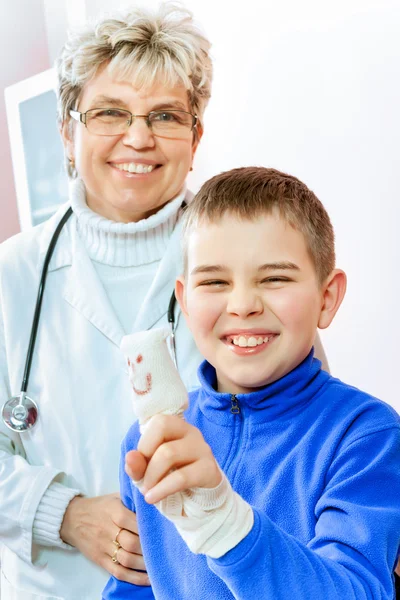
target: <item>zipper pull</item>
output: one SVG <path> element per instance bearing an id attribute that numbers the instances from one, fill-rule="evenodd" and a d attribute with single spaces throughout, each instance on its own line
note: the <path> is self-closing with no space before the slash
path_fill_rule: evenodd
<path id="1" fill-rule="evenodd" d="M 239 414 L 240 412 L 240 408 L 237 397 L 236 396 L 232 394 L 231 397 L 231 405 L 230 412 L 233 414 Z"/>

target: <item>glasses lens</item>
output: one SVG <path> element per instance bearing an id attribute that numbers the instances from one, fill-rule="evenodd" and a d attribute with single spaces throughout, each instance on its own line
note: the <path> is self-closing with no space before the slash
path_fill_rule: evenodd
<path id="1" fill-rule="evenodd" d="M 151 128 L 154 134 L 166 137 L 187 137 L 192 129 L 194 124 L 194 118 L 191 114 L 184 111 L 174 110 L 170 110 L 166 111 L 153 111 L 149 113 L 148 120 Z"/>
<path id="2" fill-rule="evenodd" d="M 106 108 L 102 109 L 93 109 L 86 112 L 86 127 L 91 132 L 100 135 L 115 135 L 123 133 L 129 125 L 130 121 L 130 113 L 127 111 L 119 109 L 113 109 Z"/>

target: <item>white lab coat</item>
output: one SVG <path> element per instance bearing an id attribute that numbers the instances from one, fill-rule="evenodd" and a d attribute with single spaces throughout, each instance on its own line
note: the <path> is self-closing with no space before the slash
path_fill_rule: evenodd
<path id="1" fill-rule="evenodd" d="M 76 216 L 72 215 L 62 231 L 50 263 L 28 390 L 28 395 L 38 402 L 40 414 L 38 424 L 29 431 L 17 435 L 0 422 L 0 540 L 4 542 L 1 558 L 2 600 L 98 600 L 109 575 L 76 551 L 32 545 L 32 524 L 42 495 L 53 480 L 80 491 L 89 497 L 119 491 L 118 474 L 120 443 L 132 422 L 131 393 L 123 356 L 118 346 L 124 334 L 76 230 Z M 66 204 L 46 223 L 14 237 L 0 246 L 0 405 L 20 391 L 39 280 L 50 238 L 66 209 Z M 181 272 L 180 225 L 175 230 L 151 288 L 136 319 L 134 331 L 163 326 L 167 323 L 167 308 L 177 274 Z M 177 326 L 176 339 L 178 368 L 187 387 L 196 385 L 196 370 L 201 358 L 177 306 L 175 310 Z M 110 539 L 110 556 L 114 550 Z"/>

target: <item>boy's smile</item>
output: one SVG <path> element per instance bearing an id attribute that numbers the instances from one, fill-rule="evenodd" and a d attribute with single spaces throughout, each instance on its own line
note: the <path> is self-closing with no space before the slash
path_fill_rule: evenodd
<path id="1" fill-rule="evenodd" d="M 261 351 L 276 338 L 278 334 L 270 331 L 258 329 L 254 331 L 250 329 L 246 329 L 242 330 L 236 330 L 226 334 L 222 339 L 227 345 L 231 351 L 239 355 L 251 354 L 255 354 Z"/>
<path id="2" fill-rule="evenodd" d="M 307 356 L 313 344 L 317 326 L 326 327 L 326 322 L 320 323 L 321 312 L 324 308 L 326 284 L 320 284 L 303 235 L 275 214 L 260 216 L 253 220 L 242 220 L 228 212 L 216 223 L 202 222 L 188 235 L 187 250 L 187 276 L 178 280 L 177 295 L 200 352 L 216 368 L 219 392 L 246 393 L 272 382 L 290 372 Z"/>

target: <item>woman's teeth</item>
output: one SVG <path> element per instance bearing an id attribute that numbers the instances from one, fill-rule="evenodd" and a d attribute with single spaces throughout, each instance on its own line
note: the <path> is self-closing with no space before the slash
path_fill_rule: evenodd
<path id="1" fill-rule="evenodd" d="M 242 347 L 255 347 L 264 343 L 268 342 L 270 338 L 267 336 L 253 336 L 249 337 L 241 336 L 236 336 L 229 338 L 234 345 Z"/>
<path id="2" fill-rule="evenodd" d="M 133 163 L 122 163 L 124 164 L 118 163 L 120 164 L 115 164 L 115 165 L 119 170 L 126 171 L 130 173 L 149 173 L 155 169 L 155 165 L 148 165 Z"/>

